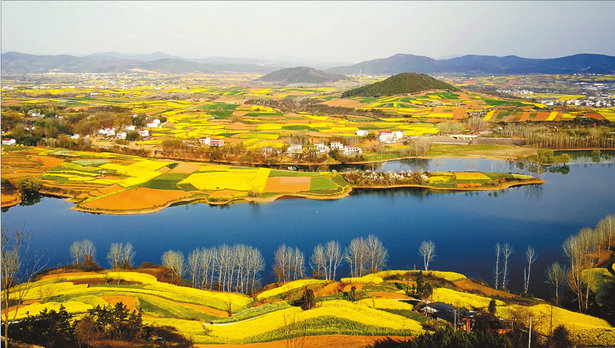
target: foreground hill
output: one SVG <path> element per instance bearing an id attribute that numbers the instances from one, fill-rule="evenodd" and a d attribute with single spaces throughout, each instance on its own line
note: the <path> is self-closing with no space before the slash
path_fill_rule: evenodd
<path id="1" fill-rule="evenodd" d="M 390 75 L 404 72 L 435 73 L 460 73 L 477 75 L 482 74 L 561 74 L 584 73 L 610 74 L 615 71 L 615 57 L 611 56 L 595 54 L 580 54 L 558 58 L 546 59 L 532 59 L 515 56 L 498 57 L 494 56 L 470 55 L 449 59 L 436 60 L 428 57 L 408 54 L 398 54 L 390 57 L 372 60 L 348 66 L 333 68 L 326 70 L 331 73 L 342 74 L 379 74 Z"/>
<path id="2" fill-rule="evenodd" d="M 43 309 L 59 309 L 62 304 L 71 315 L 81 315 L 96 307 L 122 302 L 130 309 L 141 313 L 145 324 L 173 327 L 197 344 L 239 344 L 276 341 L 303 332 L 308 336 L 338 335 L 361 336 L 413 336 L 433 330 L 436 321 L 420 314 L 412 303 L 399 301 L 417 296 L 410 290 L 419 280 L 419 271 L 384 271 L 358 278 L 344 278 L 339 282 L 314 279 L 306 279 L 266 286 L 264 291 L 252 297 L 241 294 L 198 289 L 173 285 L 159 281 L 156 276 L 140 272 L 152 273 L 155 269 L 144 269 L 137 271 L 118 271 L 66 273 L 51 272 L 33 284 L 24 299 L 26 303 L 15 311 L 16 307 L 8 308 L 10 317 L 22 318 L 39 313 Z M 615 330 L 605 320 L 551 306 L 542 300 L 523 298 L 507 292 L 493 289 L 453 272 L 426 271 L 421 273 L 434 289 L 429 299 L 463 308 L 475 310 L 486 310 L 492 299 L 496 300 L 496 316 L 526 325 L 527 317 L 534 316 L 533 330 L 547 335 L 550 330 L 550 314 L 553 310 L 553 327 L 563 325 L 570 333 L 571 340 L 588 344 L 615 344 Z M 316 307 L 304 311 L 300 305 L 306 289 L 313 291 Z M 11 297 L 17 296 L 17 291 L 13 291 Z M 297 331 L 300 323 L 302 331 Z"/>
<path id="3" fill-rule="evenodd" d="M 268 74 L 257 79 L 257 81 L 272 82 L 279 82 L 284 84 L 301 83 L 330 83 L 342 80 L 347 78 L 343 75 L 334 74 L 308 67 L 296 67 L 292 68 L 288 68 L 275 71 Z"/>
<path id="4" fill-rule="evenodd" d="M 456 88 L 448 84 L 426 75 L 417 73 L 402 73 L 390 77 L 383 81 L 377 82 L 369 85 L 346 91 L 342 94 L 342 98 L 357 96 L 375 97 L 395 95 L 407 93 L 416 93 L 424 91 L 437 89 L 454 91 Z"/>

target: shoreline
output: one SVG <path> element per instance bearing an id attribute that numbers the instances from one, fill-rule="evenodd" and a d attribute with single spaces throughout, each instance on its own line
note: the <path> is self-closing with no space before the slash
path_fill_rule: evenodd
<path id="1" fill-rule="evenodd" d="M 260 203 L 267 203 L 282 199 L 301 198 L 324 201 L 335 200 L 339 200 L 348 197 L 354 189 L 374 189 L 378 190 L 387 189 L 410 188 L 420 188 L 437 191 L 453 191 L 457 192 L 486 191 L 497 191 L 519 186 L 541 184 L 547 183 L 543 180 L 539 179 L 531 179 L 533 180 L 518 181 L 502 183 L 496 186 L 463 188 L 447 188 L 413 184 L 384 186 L 351 186 L 340 194 L 328 196 L 321 196 L 298 193 L 282 193 L 266 197 L 243 197 L 233 198 L 223 201 L 210 201 L 205 198 L 198 198 L 190 197 L 168 202 L 163 205 L 147 209 L 133 210 L 94 210 L 82 208 L 77 204 L 70 209 L 87 213 L 113 215 L 133 215 L 155 213 L 163 210 L 171 206 L 179 204 L 183 205 L 188 204 L 201 203 L 220 206 L 235 202 Z M 71 199 L 67 197 L 67 201 Z"/>

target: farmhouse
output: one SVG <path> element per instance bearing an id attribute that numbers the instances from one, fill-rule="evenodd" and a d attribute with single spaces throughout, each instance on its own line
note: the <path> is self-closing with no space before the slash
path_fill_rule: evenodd
<path id="1" fill-rule="evenodd" d="M 140 129 L 139 131 L 138 129 L 138 134 L 143 137 L 149 136 L 149 130 L 145 129 Z"/>
<path id="2" fill-rule="evenodd" d="M 287 151 L 287 152 L 292 153 L 301 153 L 303 148 L 301 144 L 297 144 L 299 145 L 290 145 Z"/>
<path id="3" fill-rule="evenodd" d="M 125 131 L 135 131 L 135 129 L 136 129 L 134 125 L 128 125 L 130 126 L 125 126 Z"/>
<path id="4" fill-rule="evenodd" d="M 224 139 L 218 138 L 210 138 L 209 145 L 213 147 L 216 146 L 216 147 L 220 147 L 224 145 Z"/>
<path id="5" fill-rule="evenodd" d="M 368 131 L 366 130 L 357 130 L 355 134 L 358 136 L 366 136 L 368 135 Z"/>
<path id="6" fill-rule="evenodd" d="M 118 132 L 116 136 L 119 139 L 126 139 L 127 134 L 125 133 L 127 132 Z"/>
<path id="7" fill-rule="evenodd" d="M 6 139 L 2 139 L 2 143 L 3 145 L 7 145 L 11 146 L 16 144 L 16 140 L 11 138 L 4 138 Z"/>
<path id="8" fill-rule="evenodd" d="M 344 146 L 343 145 L 341 142 L 331 142 L 330 145 L 331 149 L 343 149 Z"/>
<path id="9" fill-rule="evenodd" d="M 344 154 L 347 155 L 355 155 L 362 154 L 362 149 L 358 147 L 347 145 L 344 148 Z"/>
<path id="10" fill-rule="evenodd" d="M 208 137 L 200 137 L 199 140 L 198 140 L 201 145 L 210 145 L 210 138 Z"/>
<path id="11" fill-rule="evenodd" d="M 74 134 L 70 137 L 70 138 L 75 140 L 80 138 L 80 135 L 76 133 Z"/>
<path id="12" fill-rule="evenodd" d="M 431 317 L 437 320 L 443 320 L 452 323 L 455 321 L 455 311 L 459 310 L 455 307 L 446 303 L 438 302 L 433 302 L 428 304 L 421 310 L 425 316 Z"/>

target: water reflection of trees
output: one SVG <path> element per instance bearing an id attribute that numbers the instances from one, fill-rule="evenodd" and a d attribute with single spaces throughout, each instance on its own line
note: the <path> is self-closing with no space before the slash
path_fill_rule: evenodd
<path id="1" fill-rule="evenodd" d="M 523 186 L 524 193 L 527 198 L 532 199 L 536 199 L 536 201 L 539 201 L 543 194 L 544 189 L 543 185 L 537 184 L 535 185 L 529 185 Z"/>

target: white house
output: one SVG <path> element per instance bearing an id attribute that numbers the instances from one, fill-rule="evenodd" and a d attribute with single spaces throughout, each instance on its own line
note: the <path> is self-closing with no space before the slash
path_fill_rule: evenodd
<path id="1" fill-rule="evenodd" d="M 358 136 L 366 136 L 368 135 L 368 131 L 366 130 L 357 130 L 355 134 Z"/>
<path id="2" fill-rule="evenodd" d="M 74 134 L 69 138 L 76 140 L 80 138 L 80 135 L 76 133 Z"/>
<path id="3" fill-rule="evenodd" d="M 128 125 L 130 126 L 125 126 L 125 131 L 135 131 L 135 129 L 136 129 L 134 125 Z"/>
<path id="4" fill-rule="evenodd" d="M 126 139 L 127 133 L 125 132 L 118 132 L 116 135 L 117 138 L 120 139 Z"/>
<path id="5" fill-rule="evenodd" d="M 380 142 L 391 142 L 394 140 L 395 136 L 393 132 L 378 132 L 378 138 Z"/>
<path id="6" fill-rule="evenodd" d="M 224 139 L 218 138 L 210 138 L 209 145 L 213 147 L 215 146 L 219 147 L 224 145 Z"/>
<path id="7" fill-rule="evenodd" d="M 344 148 L 344 154 L 347 155 L 355 155 L 362 154 L 362 149 L 358 147 L 347 145 Z"/>
<path id="8" fill-rule="evenodd" d="M 145 129 L 142 129 L 138 130 L 139 135 L 143 137 L 145 137 L 149 136 L 149 130 Z"/>
<path id="9" fill-rule="evenodd" d="M 153 122 L 148 122 L 146 125 L 147 128 L 158 128 L 159 124 L 159 121 L 158 123 L 151 121 Z"/>
<path id="10" fill-rule="evenodd" d="M 7 145 L 11 146 L 16 144 L 16 140 L 11 138 L 6 138 L 2 139 L 2 145 Z"/>
<path id="11" fill-rule="evenodd" d="M 301 144 L 297 144 L 299 145 L 290 145 L 287 151 L 290 153 L 298 152 L 302 152 L 302 148 L 303 149 Z"/>
<path id="12" fill-rule="evenodd" d="M 110 136 L 115 136 L 115 130 L 112 128 L 106 128 L 105 130 L 107 135 Z"/>
<path id="13" fill-rule="evenodd" d="M 343 149 L 343 147 L 344 147 L 342 143 L 338 142 L 331 142 L 330 145 L 331 149 Z"/>
<path id="14" fill-rule="evenodd" d="M 330 148 L 322 142 L 316 142 L 318 143 L 314 143 L 314 145 L 321 154 L 328 153 L 330 150 Z"/>
<path id="15" fill-rule="evenodd" d="M 200 137 L 202 138 L 198 138 L 200 139 L 198 140 L 201 145 L 210 145 L 210 138 L 208 137 Z"/>
<path id="16" fill-rule="evenodd" d="M 396 139 L 401 139 L 405 137 L 405 133 L 402 131 L 398 131 L 394 132 L 394 135 Z"/>

